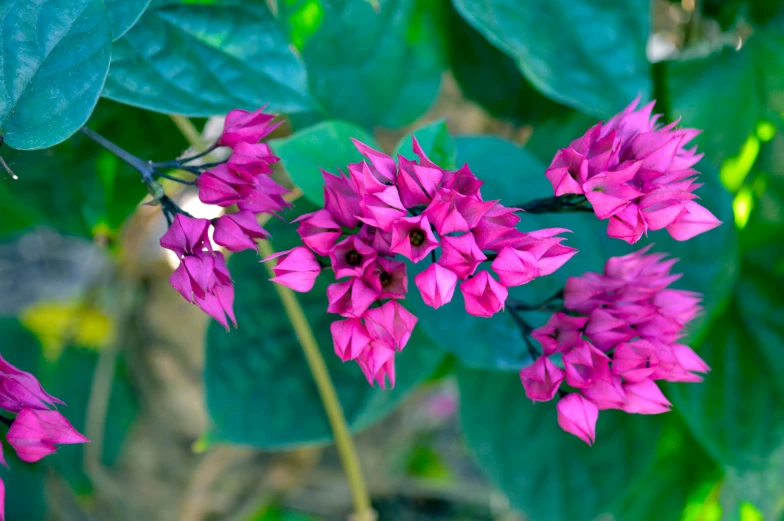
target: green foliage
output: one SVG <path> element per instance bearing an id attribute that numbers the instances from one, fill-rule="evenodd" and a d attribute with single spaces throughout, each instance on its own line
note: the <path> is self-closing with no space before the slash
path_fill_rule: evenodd
<path id="1" fill-rule="evenodd" d="M 349 121 L 368 128 L 376 126 L 397 127 L 410 123 L 427 110 L 436 95 L 446 61 L 444 28 L 440 3 L 420 0 L 381 0 L 379 13 L 365 0 L 285 0 L 278 3 L 280 21 L 301 53 L 307 67 L 310 90 L 327 117 Z"/>
<path id="2" fill-rule="evenodd" d="M 461 401 L 461 419 L 466 441 L 482 467 L 509 497 L 513 505 L 521 510 L 533 520 L 562 521 L 590 521 L 609 509 L 614 500 L 621 495 L 653 460 L 661 419 L 626 414 L 619 411 L 603 411 L 597 425 L 597 443 L 592 447 L 557 427 L 555 403 L 534 404 L 526 398 L 517 375 L 463 369 L 457 372 Z"/>
<path id="3" fill-rule="evenodd" d="M 213 425 L 209 441 L 241 443 L 267 449 L 282 449 L 304 444 L 321 444 L 331 440 L 331 430 L 314 382 L 298 340 L 282 309 L 278 295 L 253 253 L 245 252 L 234 256 L 229 263 L 236 289 L 235 309 L 240 326 L 238 330 L 227 332 L 214 322 L 208 330 L 205 375 L 207 404 Z M 397 381 L 393 391 L 371 388 L 356 363 L 343 363 L 334 354 L 329 325 L 339 317 L 327 314 L 326 288 L 329 276 L 325 274 L 320 277 L 312 292 L 297 295 L 316 337 L 350 426 L 355 431 L 363 429 L 384 417 L 418 384 L 436 371 L 445 355 L 417 328 L 405 350 L 396 356 Z M 273 236 L 273 245 L 279 252 L 296 246 L 300 241 L 293 227 L 272 222 L 269 229 Z M 297 204 L 302 212 L 315 210 L 307 204 Z"/>
<path id="4" fill-rule="evenodd" d="M 393 156 L 395 159 L 399 154 L 413 161 L 418 159 L 413 150 L 413 137 L 415 136 L 421 148 L 432 162 L 443 168 L 452 169 L 456 167 L 456 160 L 457 150 L 453 137 L 449 134 L 445 120 L 440 120 L 419 128 L 414 132 L 407 134 L 396 146 Z"/>
<path id="5" fill-rule="evenodd" d="M 104 0 L 106 7 L 112 34 L 113 41 L 122 37 L 139 19 L 146 9 L 150 4 L 151 0 Z"/>
<path id="6" fill-rule="evenodd" d="M 97 102 L 108 71 L 111 52 L 111 36 L 107 12 L 103 0 L 11 0 L 0 5 L 0 118 L 0 133 L 9 146 L 19 149 L 36 149 L 50 147 L 66 139 L 87 121 Z"/>
<path id="7" fill-rule="evenodd" d="M 522 2 L 515 0 L 490 0 L 482 2 L 467 0 L 454 0 L 454 4 L 462 16 L 491 42 L 514 59 L 529 81 L 550 98 L 592 115 L 607 117 L 621 109 L 638 95 L 646 99 L 651 95 L 651 84 L 645 51 L 650 26 L 649 3 L 645 0 L 636 0 L 619 3 L 612 0 L 533 0 Z"/>
<path id="8" fill-rule="evenodd" d="M 351 137 L 374 148 L 378 148 L 374 138 L 364 130 L 352 124 L 340 121 L 325 121 L 285 138 L 271 140 L 270 145 L 281 160 L 289 175 L 297 186 L 301 188 L 304 194 L 310 201 L 319 205 L 324 205 L 323 188 L 324 183 L 320 168 L 338 176 L 339 169 L 347 176 L 346 167 L 349 163 L 361 162 L 363 158 L 352 142 Z"/>
<path id="9" fill-rule="evenodd" d="M 89 237 L 94 235 L 115 232 L 145 196 L 146 191 L 137 172 L 118 158 L 81 135 L 77 135 L 68 141 L 48 150 L 27 152 L 3 151 L 3 158 L 19 177 L 16 181 L 4 175 L 0 177 L 0 204 L 8 211 L 0 224 L 0 238 L 15 234 L 37 225 L 45 225 L 67 234 Z M 103 100 L 88 125 L 135 154 L 154 159 L 169 159 L 181 153 L 188 146 L 169 118 Z"/>
<path id="10" fill-rule="evenodd" d="M 307 93 L 305 70 L 278 29 L 269 9 L 263 4 L 219 5 L 166 5 L 148 10 L 130 32 L 113 45 L 111 70 L 103 95 L 118 101 L 155 111 L 200 116 L 220 114 L 237 107 L 252 110 L 268 102 L 272 111 L 294 112 L 311 108 L 311 102 Z"/>

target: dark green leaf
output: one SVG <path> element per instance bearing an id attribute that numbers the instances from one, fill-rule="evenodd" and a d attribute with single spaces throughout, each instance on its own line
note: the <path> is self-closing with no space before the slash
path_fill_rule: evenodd
<path id="1" fill-rule="evenodd" d="M 206 384 L 208 409 L 213 420 L 213 429 L 209 436 L 211 441 L 241 443 L 268 449 L 278 449 L 303 444 L 326 443 L 331 439 L 331 431 L 318 393 L 299 343 L 264 268 L 251 252 L 234 255 L 229 264 L 236 287 L 235 308 L 240 329 L 226 333 L 218 324 L 211 324 L 207 334 Z M 313 330 L 351 428 L 358 431 L 377 421 L 394 409 L 413 388 L 436 370 L 445 355 L 423 333 L 418 325 L 410 342 L 396 358 L 397 383 L 393 391 L 384 391 L 370 387 L 358 366 L 353 363 L 343 363 L 334 355 L 329 324 L 340 317 L 326 313 L 327 301 L 325 292 L 331 273 L 324 273 L 311 292 L 297 295 Z M 269 226 L 275 248 L 280 251 L 294 247 L 300 242 L 293 227 L 274 222 Z M 298 203 L 300 211 L 313 211 L 310 205 Z"/>
<path id="2" fill-rule="evenodd" d="M 115 156 L 79 134 L 50 150 L 26 152 L 6 151 L 2 156 L 20 178 L 14 181 L 5 175 L 0 176 L 0 204 L 8 212 L 0 224 L 0 237 L 18 233 L 35 225 L 46 225 L 68 234 L 90 237 L 97 233 L 115 232 L 146 195 L 146 191 L 138 173 Z M 159 160 L 171 159 L 187 148 L 187 144 L 169 118 L 104 100 L 100 103 L 90 121 L 89 126 L 131 152 L 146 159 Z"/>
<path id="3" fill-rule="evenodd" d="M 412 160 L 418 159 L 413 150 L 413 136 L 416 136 L 419 145 L 431 161 L 443 168 L 450 169 L 455 169 L 457 151 L 454 139 L 450 135 L 444 120 L 440 120 L 419 128 L 412 133 L 407 134 L 397 145 L 393 154 L 394 159 L 401 155 Z"/>
<path id="4" fill-rule="evenodd" d="M 86 432 L 87 411 L 90 403 L 94 375 L 99 361 L 99 354 L 93 351 L 69 347 L 61 355 L 43 383 L 48 392 L 67 402 L 68 407 L 61 410 L 74 427 L 82 433 Z M 109 468 L 116 462 L 137 412 L 135 398 L 127 376 L 121 371 L 116 371 L 113 377 L 108 409 L 103 430 L 103 452 L 101 456 L 101 464 Z M 92 484 L 83 467 L 84 457 L 84 444 L 61 446 L 56 457 L 48 458 L 46 462 L 67 479 L 77 494 L 85 494 L 91 492 Z"/>
<path id="5" fill-rule="evenodd" d="M 493 116 L 521 124 L 538 121 L 563 114 L 567 109 L 544 96 L 524 77 L 514 60 L 495 47 L 483 36 L 469 25 L 454 9 L 450 7 L 448 28 L 449 38 L 449 57 L 451 70 L 465 96 L 478 104 Z"/>
<path id="6" fill-rule="evenodd" d="M 111 53 L 111 35 L 104 0 L 9 0 L 0 5 L 0 100 L 0 132 L 6 144 L 17 149 L 36 149 L 50 147 L 68 138 L 86 122 L 95 107 L 107 74 Z"/>
<path id="7" fill-rule="evenodd" d="M 137 22 L 145 10 L 149 5 L 151 0 L 104 0 L 106 5 L 107 11 L 112 33 L 113 40 L 119 39 Z"/>
<path id="8" fill-rule="evenodd" d="M 606 117 L 621 109 L 638 95 L 647 100 L 651 93 L 646 47 L 650 27 L 649 4 L 647 0 L 620 2 L 609 0 L 530 0 L 523 2 L 516 0 L 488 0 L 481 2 L 466 0 L 452 0 L 463 17 L 492 43 L 514 59 L 531 83 L 552 99 L 596 116 Z"/>
<path id="9" fill-rule="evenodd" d="M 463 369 L 457 372 L 461 399 L 461 421 L 467 444 L 484 470 L 509 497 L 513 505 L 521 510 L 533 521 L 590 521 L 603 512 L 608 511 L 614 502 L 653 459 L 661 419 L 656 417 L 631 415 L 618 411 L 602 411 L 597 424 L 596 443 L 591 447 L 558 427 L 555 402 L 535 404 L 527 399 L 517 374 L 506 374 Z"/>
<path id="10" fill-rule="evenodd" d="M 368 128 L 373 126 L 398 127 L 410 123 L 427 110 L 437 93 L 446 59 L 441 3 L 416 0 L 381 0 L 379 13 L 366 0 L 292 0 L 278 3 L 280 21 L 286 29 L 292 42 L 299 48 L 306 63 L 311 91 L 328 117 L 346 120 Z"/>
<path id="11" fill-rule="evenodd" d="M 327 121 L 305 129 L 285 138 L 270 141 L 273 150 L 281 159 L 285 168 L 296 185 L 300 187 L 307 198 L 320 206 L 324 205 L 323 190 L 323 178 L 319 168 L 337 175 L 339 169 L 347 174 L 346 168 L 349 163 L 359 162 L 364 159 L 350 139 L 354 138 L 374 148 L 380 149 L 375 140 L 368 132 L 352 124 L 340 121 Z"/>
<path id="12" fill-rule="evenodd" d="M 148 10 L 134 27 L 113 46 L 112 64 L 104 96 L 129 104 L 161 112 L 205 116 L 223 113 L 237 107 L 252 110 L 268 102 L 272 111 L 293 112 L 309 109 L 312 105 L 307 92 L 305 69 L 280 32 L 272 15 L 265 5 L 170 5 Z"/>

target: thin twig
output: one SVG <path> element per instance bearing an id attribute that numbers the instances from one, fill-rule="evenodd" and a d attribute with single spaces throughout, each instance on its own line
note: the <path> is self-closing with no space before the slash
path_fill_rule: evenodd
<path id="1" fill-rule="evenodd" d="M 584 195 L 580 194 L 568 194 L 564 195 L 537 199 L 515 206 L 521 211 L 534 214 L 549 213 L 584 212 L 593 212 L 591 206 L 587 205 L 588 201 Z"/>
<path id="2" fill-rule="evenodd" d="M 153 176 L 154 172 L 154 168 L 151 164 L 128 152 L 102 136 L 95 132 L 85 126 L 80 129 L 83 134 L 103 147 L 111 152 L 137 170 L 141 175 L 145 183 L 150 183 L 154 182 Z"/>

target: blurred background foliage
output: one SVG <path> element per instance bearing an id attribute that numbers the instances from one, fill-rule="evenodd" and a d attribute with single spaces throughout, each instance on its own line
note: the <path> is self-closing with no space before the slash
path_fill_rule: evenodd
<path id="1" fill-rule="evenodd" d="M 21 465 L 6 449 L 7 518 L 12 521 L 140 519 L 290 521 L 345 519 L 351 505 L 328 425 L 298 343 L 257 257 L 248 252 L 231 257 L 240 329 L 227 333 L 180 299 L 167 284 L 172 265 L 156 244 L 166 225 L 156 207 L 139 206 L 147 195 L 136 171 L 75 132 L 84 123 L 141 158 L 166 161 L 188 149 L 182 114 L 208 139 L 220 131 L 219 113 L 266 104 L 287 118 L 270 143 L 282 159 L 278 175 L 304 191 L 287 219 L 323 203 L 318 166 L 331 170 L 360 159 L 347 138 L 356 137 L 389 153 L 411 154 L 411 132 L 442 167 L 469 163 L 486 184 L 486 194 L 513 204 L 550 193 L 542 172 L 557 150 L 637 97 L 656 100 L 665 120 L 700 128 L 702 199 L 726 224 L 685 244 L 655 234 L 656 249 L 680 257 L 681 288 L 705 292 L 706 311 L 688 338 L 713 369 L 703 384 L 672 384 L 664 390 L 675 405 L 673 413 L 657 417 L 603 414 L 592 449 L 558 430 L 550 404 L 532 405 L 525 397 L 515 371 L 530 362 L 512 322 L 502 315 L 488 321 L 465 316 L 459 300 L 436 312 L 410 299 L 421 325 L 398 364 L 399 383 L 392 393 L 369 388 L 360 372 L 331 357 L 324 295 L 318 291 L 301 297 L 359 444 L 375 507 L 382 520 L 740 520 L 784 520 L 784 3 L 777 0 L 380 0 L 378 10 L 365 0 L 7 0 L 0 2 L 0 43 L 5 64 L 0 73 L 0 155 L 20 179 L 0 175 L 0 331 L 3 357 L 38 376 L 49 391 L 68 402 L 65 415 L 93 441 L 87 446 L 69 446 L 37 465 Z M 517 289 L 519 299 L 535 301 L 561 285 L 565 276 L 599 269 L 607 257 L 633 249 L 606 237 L 603 223 L 585 217 L 536 215 L 523 218 L 525 229 L 562 225 L 576 231 L 569 240 L 581 253 L 556 275 Z M 208 217 L 191 190 L 165 185 L 187 211 Z M 289 248 L 296 238 L 291 227 L 271 221 L 276 249 Z M 52 27 L 49 46 L 38 50 L 35 27 Z"/>

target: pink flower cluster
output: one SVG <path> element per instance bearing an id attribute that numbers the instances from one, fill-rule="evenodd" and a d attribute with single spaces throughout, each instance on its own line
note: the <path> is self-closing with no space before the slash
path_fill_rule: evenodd
<path id="1" fill-rule="evenodd" d="M 174 252 L 182 260 L 170 279 L 173 287 L 188 301 L 195 304 L 228 329 L 228 319 L 237 326 L 233 310 L 234 288 L 223 254 L 214 248 L 209 237 L 209 228 L 213 228 L 212 241 L 234 252 L 255 248 L 255 239 L 268 237 L 268 233 L 258 224 L 257 214 L 278 212 L 291 205 L 282 198 L 287 191 L 270 177 L 272 171 L 271 164 L 279 160 L 266 144 L 258 142 L 278 126 L 272 122 L 274 115 L 264 114 L 262 108 L 252 112 L 233 110 L 227 114 L 223 132 L 216 145 L 232 147 L 232 153 L 228 160 L 200 174 L 196 183 L 199 189 L 199 198 L 204 203 L 225 207 L 236 205 L 240 211 L 224 215 L 212 221 L 194 218 L 178 212 L 169 229 L 161 238 L 160 245 Z"/>
<path id="2" fill-rule="evenodd" d="M 625 256 L 610 258 L 605 266 L 604 274 L 590 273 L 568 279 L 564 292 L 564 305 L 571 313 L 555 313 L 545 325 L 535 330 L 531 335 L 541 343 L 543 355 L 519 373 L 527 396 L 534 401 L 550 401 L 557 393 L 563 381 L 578 392 L 566 394 L 557 404 L 559 426 L 590 444 L 595 440 L 595 426 L 600 409 L 620 409 L 629 413 L 656 414 L 668 411 L 670 404 L 655 383 L 656 379 L 677 382 L 699 382 L 703 379 L 695 373 L 709 371 L 709 367 L 691 348 L 678 342 L 686 325 L 701 311 L 699 294 L 667 287 L 681 276 L 669 273 L 677 259 L 664 260 L 664 254 L 646 254 L 650 247 Z M 550 359 L 560 353 L 563 370 Z"/>
<path id="3" fill-rule="evenodd" d="M 545 174 L 552 185 L 556 196 L 567 194 L 585 194 L 599 220 L 609 219 L 608 235 L 633 244 L 650 230 L 666 229 L 675 240 L 684 241 L 718 226 L 720 222 L 711 212 L 696 202 L 697 197 L 693 192 L 702 185 L 695 182 L 699 172 L 692 167 L 703 157 L 693 148 L 687 150 L 686 145 L 700 132 L 694 128 L 675 128 L 677 122 L 664 126 L 657 124 L 659 115 L 651 116 L 654 101 L 635 111 L 639 98 L 604 124 L 600 123 L 588 130 L 585 135 L 558 151 Z"/>
<path id="4" fill-rule="evenodd" d="M 89 442 L 89 440 L 76 431 L 64 416 L 50 406 L 64 403 L 48 394 L 33 375 L 18 369 L 7 362 L 0 355 L 0 408 L 17 416 L 12 419 L 3 416 L 3 422 L 10 425 L 5 438 L 22 461 L 33 463 L 48 455 L 55 453 L 57 444 L 72 444 Z M 4 507 L 5 487 L 0 478 L 0 521 L 4 520 Z M 7 466 L 2 451 L 2 443 L 0 443 L 0 463 Z"/>
<path id="5" fill-rule="evenodd" d="M 327 288 L 328 311 L 346 318 L 331 325 L 336 354 L 343 360 L 356 360 L 372 385 L 375 380 L 384 388 L 386 377 L 394 386 L 394 355 L 406 345 L 417 319 L 396 301 L 406 297 L 408 286 L 406 266 L 401 257 L 418 264 L 431 255 L 433 263 L 413 279 L 427 305 L 437 309 L 451 301 L 458 282 L 468 314 L 487 318 L 503 309 L 508 293 L 507 288 L 524 284 L 537 277 L 553 273 L 577 251 L 561 244 L 563 229 L 549 229 L 526 233 L 515 229 L 519 219 L 514 208 L 508 208 L 496 201 L 485 201 L 480 192 L 481 182 L 466 165 L 455 171 L 443 169 L 430 161 L 414 138 L 413 145 L 418 162 L 399 157 L 398 162 L 358 141 L 354 143 L 367 161 L 349 165 L 349 176 L 324 173 L 325 208 L 298 218 L 298 231 L 305 245 L 274 255 L 281 258 L 274 270 L 274 281 L 301 292 L 311 290 L 323 266 L 316 256 L 327 258 L 337 280 Z M 485 270 L 476 271 L 482 262 L 489 262 L 498 279 Z"/>

